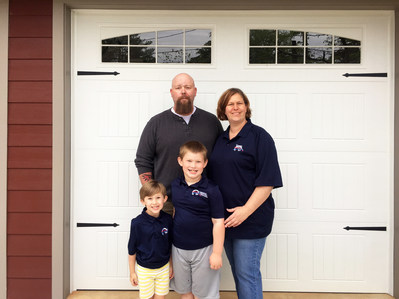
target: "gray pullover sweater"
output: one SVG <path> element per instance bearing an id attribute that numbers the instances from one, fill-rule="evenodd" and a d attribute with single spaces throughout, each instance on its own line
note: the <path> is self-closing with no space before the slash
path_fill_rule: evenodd
<path id="1" fill-rule="evenodd" d="M 223 131 L 220 121 L 212 114 L 197 107 L 188 124 L 179 116 L 174 114 L 170 109 L 156 115 L 149 120 L 142 133 L 136 155 L 135 164 L 138 170 L 139 175 L 148 172 L 152 172 L 153 178 L 166 185 L 168 196 L 170 196 L 170 185 L 173 179 L 183 174 L 177 160 L 180 146 L 188 141 L 194 140 L 199 141 L 204 144 L 208 151 L 209 156 L 217 138 Z"/>

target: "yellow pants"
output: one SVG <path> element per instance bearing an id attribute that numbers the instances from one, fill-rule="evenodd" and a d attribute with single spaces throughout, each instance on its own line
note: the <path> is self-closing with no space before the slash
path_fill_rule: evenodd
<path id="1" fill-rule="evenodd" d="M 169 292 L 169 263 L 168 263 L 162 267 L 157 269 L 153 269 L 145 268 L 137 264 L 137 272 L 139 284 L 139 295 L 141 299 L 146 299 L 151 298 L 154 294 L 161 295 L 167 295 Z"/>

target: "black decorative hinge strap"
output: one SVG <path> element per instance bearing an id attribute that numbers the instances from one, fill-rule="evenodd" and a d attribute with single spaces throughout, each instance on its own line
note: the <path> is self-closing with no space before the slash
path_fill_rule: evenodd
<path id="1" fill-rule="evenodd" d="M 351 230 L 361 230 L 378 231 L 385 231 L 388 229 L 385 227 L 352 227 L 349 226 L 342 228 L 348 231 Z"/>
<path id="2" fill-rule="evenodd" d="M 346 73 L 342 75 L 346 77 L 387 77 L 387 73 L 358 73 L 352 74 Z"/>
<path id="3" fill-rule="evenodd" d="M 112 75 L 116 76 L 120 74 L 121 73 L 115 72 L 117 71 L 111 72 L 104 72 L 88 71 L 77 71 L 77 75 L 79 76 L 84 75 Z"/>
<path id="4" fill-rule="evenodd" d="M 77 227 L 116 227 L 120 225 L 116 223 L 77 223 Z"/>

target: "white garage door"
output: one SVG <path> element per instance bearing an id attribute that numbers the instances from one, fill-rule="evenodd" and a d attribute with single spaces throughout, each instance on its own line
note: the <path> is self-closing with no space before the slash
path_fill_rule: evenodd
<path id="1" fill-rule="evenodd" d="M 199 91 L 194 104 L 214 113 L 218 96 L 226 89 L 232 87 L 242 88 L 249 96 L 253 110 L 253 122 L 264 127 L 275 138 L 285 186 L 274 193 L 277 207 L 274 229 L 268 239 L 262 261 L 263 287 L 265 291 L 371 292 L 392 293 L 392 208 L 393 204 L 392 171 L 393 124 L 392 45 L 393 15 L 387 12 L 191 12 L 73 11 L 72 136 L 72 289 L 132 289 L 128 279 L 127 242 L 130 219 L 142 211 L 138 196 L 139 182 L 133 160 L 142 129 L 151 116 L 172 106 L 169 91 L 171 80 L 178 72 L 189 72 L 195 79 Z M 222 278 L 222 289 L 234 289 L 227 261 L 225 261 Z M 76 75 L 82 71 L 116 72 L 120 75 Z M 343 77 L 344 73 L 369 75 Z M 388 73 L 388 77 L 376 77 L 375 73 Z M 115 223 L 120 226 L 97 226 Z M 343 230 L 348 226 L 356 229 Z"/>

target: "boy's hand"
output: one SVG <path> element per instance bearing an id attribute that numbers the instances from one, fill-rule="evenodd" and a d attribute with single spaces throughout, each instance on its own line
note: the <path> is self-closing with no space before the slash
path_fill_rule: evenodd
<path id="1" fill-rule="evenodd" d="M 173 266 L 172 267 L 170 263 L 169 270 L 169 279 L 172 279 L 174 277 Z"/>
<path id="2" fill-rule="evenodd" d="M 209 259 L 210 264 L 210 268 L 214 270 L 217 270 L 221 268 L 222 266 L 222 256 L 220 254 L 212 253 Z"/>
<path id="3" fill-rule="evenodd" d="M 138 278 L 136 273 L 131 273 L 130 276 L 130 281 L 133 286 L 137 286 L 138 284 Z"/>

